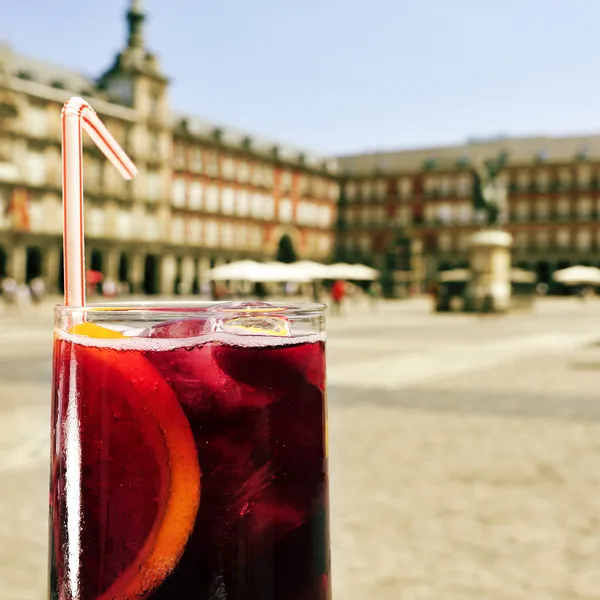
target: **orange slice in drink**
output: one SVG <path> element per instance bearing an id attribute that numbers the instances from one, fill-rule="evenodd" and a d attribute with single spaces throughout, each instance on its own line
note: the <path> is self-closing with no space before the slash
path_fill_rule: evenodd
<path id="1" fill-rule="evenodd" d="M 144 598 L 160 585 L 178 563 L 194 525 L 200 501 L 200 472 L 194 440 L 187 420 L 172 389 L 140 351 L 76 344 L 70 350 L 70 389 L 79 391 L 81 454 L 81 531 L 79 543 L 81 550 L 80 581 L 81 597 L 102 600 L 126 600 Z M 91 338 L 123 337 L 119 333 L 91 324 L 75 326 L 73 333 Z"/>

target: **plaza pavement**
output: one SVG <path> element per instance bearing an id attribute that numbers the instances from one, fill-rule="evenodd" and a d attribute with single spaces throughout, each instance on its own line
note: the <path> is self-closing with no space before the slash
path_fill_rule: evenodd
<path id="1" fill-rule="evenodd" d="M 348 307 L 346 316 L 330 318 L 328 340 L 334 597 L 338 600 L 512 600 L 592 600 L 600 595 L 600 301 L 583 302 L 573 299 L 551 299 L 538 303 L 535 313 L 496 317 L 430 314 L 426 299 L 380 304 L 374 313 L 367 305 Z M 47 305 L 15 317 L 0 313 L 0 600 L 42 600 L 46 598 L 47 481 L 51 327 L 51 311 Z"/>

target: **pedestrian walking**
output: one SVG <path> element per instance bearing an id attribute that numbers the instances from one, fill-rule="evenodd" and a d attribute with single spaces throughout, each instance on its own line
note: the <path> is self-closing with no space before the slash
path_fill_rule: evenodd
<path id="1" fill-rule="evenodd" d="M 11 277 L 7 277 L 2 280 L 0 290 L 5 304 L 8 310 L 15 309 L 17 308 L 17 299 L 18 285 L 16 280 Z"/>
<path id="2" fill-rule="evenodd" d="M 114 280 L 110 278 L 106 278 L 102 283 L 102 295 L 105 297 L 112 298 L 116 297 L 118 292 L 118 288 L 117 284 Z"/>
<path id="3" fill-rule="evenodd" d="M 370 300 L 371 310 L 374 312 L 376 312 L 379 300 L 381 296 L 381 286 L 378 281 L 373 281 L 368 288 L 368 292 Z"/>
<path id="4" fill-rule="evenodd" d="M 37 277 L 32 279 L 29 285 L 31 298 L 32 302 L 36 305 L 41 304 L 46 294 L 46 286 L 44 281 L 42 277 Z"/>
<path id="5" fill-rule="evenodd" d="M 346 291 L 344 282 L 340 280 L 336 280 L 333 284 L 331 291 L 331 295 L 333 302 L 333 314 L 342 315 L 342 304 L 346 294 Z"/>

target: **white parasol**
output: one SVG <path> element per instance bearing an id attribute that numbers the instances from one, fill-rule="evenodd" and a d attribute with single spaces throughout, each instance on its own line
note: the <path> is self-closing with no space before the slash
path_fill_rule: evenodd
<path id="1" fill-rule="evenodd" d="M 249 260 L 242 260 L 210 269 L 207 274 L 209 278 L 215 281 L 239 281 L 260 282 L 264 283 L 271 282 L 294 282 L 299 283 L 310 281 L 304 274 L 296 272 L 287 265 L 283 263 L 261 263 Z"/>
<path id="2" fill-rule="evenodd" d="M 578 265 L 556 271 L 553 275 L 554 280 L 565 285 L 600 285 L 600 269 L 595 267 Z"/>

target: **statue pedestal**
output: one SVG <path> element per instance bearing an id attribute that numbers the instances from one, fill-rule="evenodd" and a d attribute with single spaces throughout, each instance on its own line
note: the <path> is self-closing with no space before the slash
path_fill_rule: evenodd
<path id="1" fill-rule="evenodd" d="M 470 240 L 469 257 L 471 276 L 467 291 L 468 304 L 470 309 L 477 312 L 505 312 L 509 310 L 511 298 L 511 256 L 512 236 L 506 231 L 490 229 L 476 232 Z"/>

